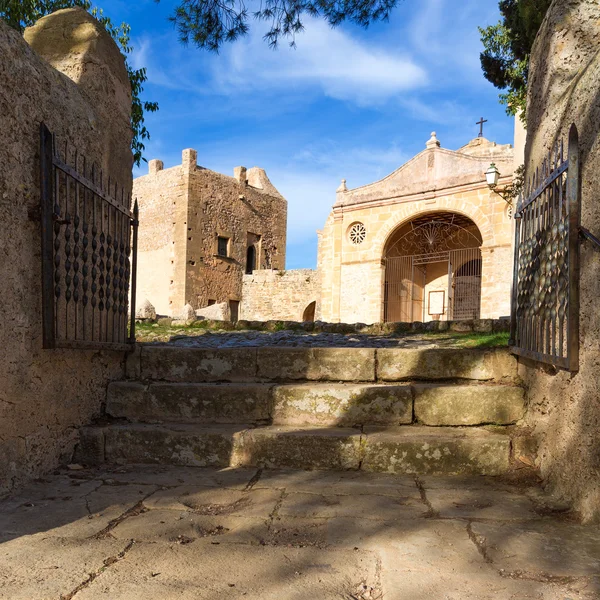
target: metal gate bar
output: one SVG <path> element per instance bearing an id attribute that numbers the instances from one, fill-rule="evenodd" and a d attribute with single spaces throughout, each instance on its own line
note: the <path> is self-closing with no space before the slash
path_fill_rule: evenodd
<path id="1" fill-rule="evenodd" d="M 68 348 L 129 350 L 135 341 L 135 275 L 137 256 L 137 231 L 139 220 L 137 200 L 132 214 L 129 208 L 132 197 L 109 178 L 106 188 L 104 175 L 93 166 L 89 167 L 85 158 L 64 144 L 64 160 L 58 153 L 54 135 L 41 123 L 40 134 L 41 154 L 42 292 L 43 348 Z M 129 290 L 131 282 L 131 322 L 128 334 Z"/>
<path id="2" fill-rule="evenodd" d="M 527 187 L 530 193 L 518 204 L 516 212 L 515 249 L 511 319 L 511 350 L 516 354 L 541 362 L 548 363 L 573 372 L 579 369 L 579 240 L 580 222 L 578 133 L 574 124 L 570 129 L 567 160 L 564 156 L 563 142 L 555 144 L 548 156 L 530 178 Z"/>
<path id="3" fill-rule="evenodd" d="M 480 318 L 481 291 L 481 248 L 467 248 L 419 255 L 385 258 L 384 309 L 384 322 L 411 322 L 417 320 L 424 320 L 425 306 L 426 300 L 424 294 L 426 283 L 426 269 L 428 264 L 448 262 L 448 279 L 449 285 L 447 311 L 447 319 L 459 320 L 476 319 Z M 419 312 L 414 308 L 420 306 Z"/>

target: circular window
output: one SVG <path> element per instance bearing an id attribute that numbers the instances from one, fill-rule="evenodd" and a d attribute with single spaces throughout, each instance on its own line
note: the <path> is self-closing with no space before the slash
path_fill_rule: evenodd
<path id="1" fill-rule="evenodd" d="M 352 244 L 357 245 L 361 244 L 365 240 L 366 236 L 366 229 L 363 223 L 358 222 L 354 224 L 350 227 L 348 235 L 350 240 Z"/>

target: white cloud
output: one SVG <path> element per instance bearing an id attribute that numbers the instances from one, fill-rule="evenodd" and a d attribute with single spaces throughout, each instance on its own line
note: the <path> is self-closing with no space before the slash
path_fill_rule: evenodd
<path id="1" fill-rule="evenodd" d="M 323 20 L 307 19 L 305 31 L 297 36 L 297 47 L 291 48 L 283 42 L 276 50 L 270 49 L 262 37 L 262 33 L 255 22 L 249 36 L 223 48 L 221 55 L 200 54 L 192 47 L 183 47 L 172 37 L 136 40 L 136 48 L 131 60 L 136 67 L 146 66 L 150 83 L 169 89 L 182 90 L 200 95 L 215 93 L 230 96 L 238 94 L 259 94 L 265 90 L 304 91 L 311 88 L 332 98 L 354 102 L 361 106 L 380 104 L 407 91 L 423 87 L 427 82 L 427 73 L 410 55 L 408 51 L 389 51 L 354 37 L 343 29 L 331 29 Z"/>
<path id="2" fill-rule="evenodd" d="M 215 81 L 223 92 L 232 93 L 242 90 L 258 90 L 266 88 L 288 88 L 292 86 L 319 86 L 324 94 L 336 99 L 353 101 L 360 105 L 378 104 L 407 90 L 412 90 L 423 86 L 427 81 L 426 72 L 405 52 L 391 52 L 355 38 L 342 29 L 331 29 L 323 20 L 309 19 L 306 24 L 306 31 L 297 37 L 297 47 L 291 48 L 282 44 L 274 51 L 269 48 L 259 33 L 253 33 L 247 38 L 235 44 L 224 53 L 225 63 L 215 67 L 213 72 Z"/>
<path id="3" fill-rule="evenodd" d="M 394 145 L 387 148 L 367 147 L 347 147 L 332 141 L 324 141 L 317 144 L 308 146 L 292 157 L 286 166 L 280 165 L 268 167 L 267 173 L 272 182 L 288 201 L 288 228 L 289 244 L 297 245 L 311 238 L 316 245 L 315 231 L 323 227 L 336 198 L 335 192 L 342 178 L 347 178 L 349 187 L 357 187 L 377 180 L 387 175 L 407 161 L 408 156 Z"/>

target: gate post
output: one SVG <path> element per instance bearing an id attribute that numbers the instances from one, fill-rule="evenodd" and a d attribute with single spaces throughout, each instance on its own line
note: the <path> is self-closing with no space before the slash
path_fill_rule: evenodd
<path id="1" fill-rule="evenodd" d="M 42 315 L 43 349 L 51 349 L 56 347 L 55 309 L 54 288 L 53 233 L 54 223 L 53 217 L 54 211 L 53 203 L 54 171 L 53 163 L 54 143 L 53 136 L 45 124 L 41 122 L 40 129 L 40 180 L 41 202 L 41 244 L 42 266 Z"/>
<path id="2" fill-rule="evenodd" d="M 580 160 L 577 126 L 572 124 L 569 134 L 568 161 L 569 165 L 567 176 L 568 226 L 569 238 L 568 242 L 569 264 L 568 268 L 569 284 L 567 347 L 569 368 L 571 372 L 579 371 L 579 320 L 580 246 L 579 240 L 581 219 L 580 200 Z"/>

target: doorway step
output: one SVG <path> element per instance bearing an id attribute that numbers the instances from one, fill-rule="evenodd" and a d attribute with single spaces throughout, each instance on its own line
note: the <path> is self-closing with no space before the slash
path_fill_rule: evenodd
<path id="1" fill-rule="evenodd" d="M 82 429 L 77 460 L 86 464 L 115 463 L 142 463 L 226 467 L 230 466 L 283 467 L 301 469 L 359 470 L 390 473 L 503 475 L 524 464 L 518 462 L 520 449 L 531 444 L 522 425 L 526 410 L 523 390 L 519 385 L 516 360 L 504 349 L 247 348 L 206 349 L 145 345 L 128 359 L 128 380 L 109 384 L 104 424 Z"/>

